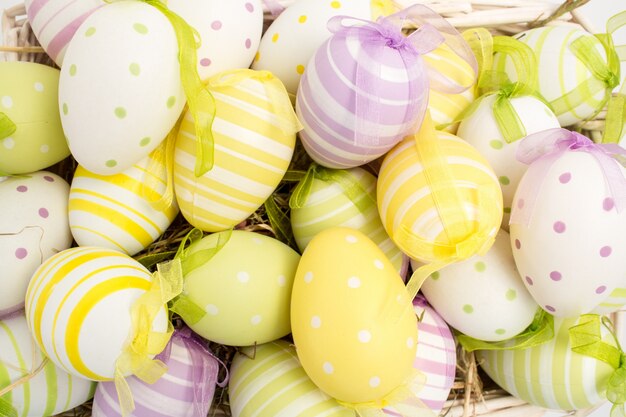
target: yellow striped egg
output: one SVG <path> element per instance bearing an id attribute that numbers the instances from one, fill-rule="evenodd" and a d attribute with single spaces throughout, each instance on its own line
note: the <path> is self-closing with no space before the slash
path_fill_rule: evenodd
<path id="1" fill-rule="evenodd" d="M 597 306 L 592 312 L 596 314 L 609 314 L 622 309 L 623 306 L 626 305 L 626 288 L 615 288 L 604 301 Z"/>
<path id="2" fill-rule="evenodd" d="M 148 270 L 130 257 L 117 251 L 93 247 L 66 249 L 50 258 L 40 266 L 31 280 L 26 297 L 26 315 L 30 329 L 39 347 L 55 364 L 71 374 L 94 380 L 108 380 L 113 379 L 116 361 L 132 336 L 132 327 L 130 311 L 134 302 L 151 287 L 152 277 Z M 167 318 L 166 309 L 162 309 L 152 323 L 152 331 L 165 332 L 167 328 Z"/>
<path id="3" fill-rule="evenodd" d="M 449 256 L 447 248 L 466 240 L 472 231 L 483 228 L 490 237 L 495 237 L 500 225 L 502 216 L 502 196 L 498 180 L 486 160 L 468 143 L 449 133 L 435 131 L 438 152 L 450 176 L 449 182 L 426 172 L 424 166 L 433 162 L 431 156 L 424 156 L 418 149 L 415 142 L 425 138 L 412 136 L 406 138 L 387 154 L 380 171 L 377 187 L 377 195 L 379 211 L 386 230 L 399 247 L 412 258 L 424 262 L 437 261 Z M 459 202 L 437 204 L 433 196 L 433 190 L 458 193 Z M 420 246 L 398 237 L 402 231 L 409 231 L 423 242 Z M 442 215 L 453 220 L 444 225 Z"/>
<path id="4" fill-rule="evenodd" d="M 149 156 L 121 173 L 109 176 L 105 176 L 93 173 L 81 166 L 77 168 L 73 178 L 69 196 L 69 222 L 74 239 L 81 246 L 98 246 L 118 250 L 132 256 L 144 249 L 161 235 L 169 226 L 178 213 L 178 208 L 174 198 L 167 207 L 155 207 L 149 202 L 159 199 L 165 191 L 167 178 L 163 164 Z"/>
<path id="5" fill-rule="evenodd" d="M 97 384 L 85 379 L 72 376 L 56 366 L 52 362 L 48 362 L 34 377 L 17 386 L 1 398 L 14 407 L 18 417 L 39 416 L 49 416 L 58 414 L 78 406 L 92 398 Z M 37 369 L 44 359 L 44 355 L 33 342 L 26 320 L 22 312 L 0 322 L 0 391 Z"/>
<path id="6" fill-rule="evenodd" d="M 338 404 L 336 400 L 323 393 L 309 378 L 299 362 L 295 348 L 285 341 L 279 340 L 251 348 L 247 348 L 235 356 L 230 369 L 229 395 L 231 409 L 234 417 L 320 416 L 329 417 L 355 417 L 355 412 Z"/>
<path id="7" fill-rule="evenodd" d="M 234 226 L 249 216 L 268 198 L 278 185 L 289 165 L 295 145 L 295 130 L 285 128 L 285 121 L 295 124 L 295 115 L 283 85 L 269 73 L 246 70 L 219 73 L 207 82 L 216 102 L 216 115 L 212 128 L 214 139 L 214 167 L 199 178 L 194 175 L 196 156 L 195 129 L 191 114 L 187 112 L 182 123 L 176 143 L 174 176 L 176 197 L 182 213 L 189 223 L 200 229 L 210 232 L 225 230 Z"/>
<path id="8" fill-rule="evenodd" d="M 355 202 L 349 197 L 351 192 L 343 187 L 344 182 L 340 180 L 313 178 L 310 194 L 302 207 L 292 208 L 290 213 L 292 229 L 297 244 L 300 250 L 304 251 L 311 239 L 320 232 L 335 226 L 349 227 L 360 231 L 369 237 L 385 254 L 392 263 L 401 276 L 405 276 L 408 266 L 408 259 L 389 238 L 380 220 L 376 203 L 376 179 L 373 175 L 361 168 L 354 168 L 346 170 L 335 170 L 316 167 L 325 171 L 346 177 L 347 181 L 363 193 L 353 198 Z"/>

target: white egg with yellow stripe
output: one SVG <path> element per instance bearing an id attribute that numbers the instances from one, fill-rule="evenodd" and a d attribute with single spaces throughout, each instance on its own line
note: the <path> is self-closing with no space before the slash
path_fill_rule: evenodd
<path id="1" fill-rule="evenodd" d="M 136 335 L 132 321 L 131 308 L 137 299 L 152 288 L 152 277 L 149 271 L 138 262 L 126 255 L 114 250 L 92 247 L 66 249 L 50 258 L 40 266 L 31 280 L 26 297 L 26 315 L 30 329 L 39 347 L 55 364 L 71 374 L 93 380 L 111 380 L 114 376 L 117 360 Z M 153 332 L 164 333 L 168 326 L 167 310 L 163 307 L 149 323 Z"/>
<path id="2" fill-rule="evenodd" d="M 299 362 L 295 348 L 287 342 L 282 340 L 276 341 L 245 349 L 240 353 L 236 355 L 230 369 L 229 395 L 231 409 L 234 417 L 316 416 L 333 417 L 356 417 L 355 412 L 342 406 L 334 399 L 322 392 L 309 378 Z"/>
<path id="3" fill-rule="evenodd" d="M 604 301 L 597 306 L 593 311 L 593 313 L 600 314 L 607 314 L 615 312 L 622 309 L 623 306 L 626 305 L 626 288 L 615 288 Z"/>
<path id="4" fill-rule="evenodd" d="M 73 237 L 80 246 L 98 246 L 121 251 L 132 256 L 144 249 L 154 241 L 167 229 L 178 213 L 178 207 L 174 198 L 159 205 L 152 205 L 162 198 L 167 189 L 167 177 L 164 164 L 150 156 L 121 173 L 109 176 L 105 176 L 93 173 L 81 166 L 77 168 L 73 178 L 69 196 L 69 222 Z"/>
<path id="5" fill-rule="evenodd" d="M 70 375 L 50 362 L 47 362 L 40 371 L 31 378 L 0 397 L 0 402 L 5 402 L 14 408 L 18 417 L 37 416 L 52 416 L 74 408 L 93 397 L 96 386 L 93 382 Z M 0 322 L 0 391 L 36 370 L 43 362 L 45 357 L 33 341 L 25 318 L 23 313 L 19 313 Z"/>
<path id="6" fill-rule="evenodd" d="M 212 127 L 214 142 L 214 167 L 202 176 L 196 178 L 194 171 L 197 156 L 195 137 L 195 128 L 191 114 L 187 112 L 182 123 L 176 143 L 174 175 L 176 197 L 182 213 L 189 223 L 203 231 L 214 232 L 231 228 L 256 211 L 278 186 L 289 165 L 294 149 L 298 123 L 289 98 L 281 82 L 268 72 L 261 72 L 249 70 L 235 70 L 221 73 L 208 80 L 208 87 L 215 99 L 216 115 Z"/>

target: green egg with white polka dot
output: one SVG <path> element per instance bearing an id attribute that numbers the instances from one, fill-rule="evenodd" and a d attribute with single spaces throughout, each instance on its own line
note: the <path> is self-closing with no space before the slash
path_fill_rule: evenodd
<path id="1" fill-rule="evenodd" d="M 39 64 L 27 62 L 0 62 L 0 172 L 7 174 L 21 174 L 37 171 L 48 167 L 62 160 L 70 154 L 61 124 L 57 99 L 59 76 L 59 70 Z"/>
<path id="2" fill-rule="evenodd" d="M 278 240 L 264 235 L 247 231 L 236 230 L 211 234 L 189 246 L 186 259 L 195 258 L 192 269 L 185 267 L 184 286 L 184 295 L 200 309 L 202 317 L 198 322 L 183 313 L 182 317 L 192 330 L 208 340 L 231 346 L 245 346 L 264 343 L 278 339 L 290 333 L 291 329 L 290 316 L 290 303 L 293 281 L 300 258 L 297 252 Z M 219 249 L 212 257 L 204 255 L 210 254 L 213 247 Z M 184 265 L 190 261 L 182 261 Z"/>

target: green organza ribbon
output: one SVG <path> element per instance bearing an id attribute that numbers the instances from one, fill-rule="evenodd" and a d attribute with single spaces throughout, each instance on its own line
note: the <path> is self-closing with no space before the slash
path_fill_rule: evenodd
<path id="1" fill-rule="evenodd" d="M 541 345 L 548 342 L 554 338 L 554 317 L 540 308 L 535 315 L 533 322 L 521 333 L 511 338 L 496 342 L 488 342 L 476 339 L 460 333 L 457 334 L 457 340 L 468 353 L 477 350 L 521 350 Z"/>
<path id="2" fill-rule="evenodd" d="M 6 400 L 2 398 L 0 398 L 0 417 L 18 417 L 18 414 L 16 409 Z"/>
<path id="3" fill-rule="evenodd" d="M 624 405 L 626 402 L 626 356 L 621 347 L 612 323 L 607 317 L 602 317 L 595 314 L 587 314 L 581 316 L 577 325 L 573 326 L 569 329 L 570 342 L 572 351 L 604 362 L 611 366 L 614 370 L 609 379 L 607 385 L 607 398 L 613 405 L 611 412 L 611 417 L 626 417 L 626 411 Z M 608 329 L 615 343 L 615 346 L 603 341 L 601 327 L 603 325 Z"/>
<path id="4" fill-rule="evenodd" d="M 0 112 L 0 139 L 3 139 L 13 134 L 16 130 L 16 126 L 14 122 L 4 113 Z"/>

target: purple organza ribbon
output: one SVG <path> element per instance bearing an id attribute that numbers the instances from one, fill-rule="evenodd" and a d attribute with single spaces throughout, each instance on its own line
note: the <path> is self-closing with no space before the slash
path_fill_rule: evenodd
<path id="1" fill-rule="evenodd" d="M 163 352 L 159 354 L 156 358 L 166 363 L 170 356 L 172 343 L 176 340 L 180 341 L 187 347 L 192 363 L 192 378 L 194 401 L 194 412 L 193 417 L 205 417 L 208 413 L 213 397 L 216 384 L 221 387 L 226 387 L 229 378 L 228 369 L 224 363 L 210 352 L 202 339 L 187 327 L 184 327 L 175 331 Z M 222 381 L 217 381 L 218 369 L 215 365 L 215 361 L 225 368 L 227 374 Z"/>
<path id="2" fill-rule="evenodd" d="M 280 4 L 277 0 L 262 0 L 264 5 L 272 16 L 274 18 L 278 17 L 285 9 L 285 7 Z"/>
<path id="3" fill-rule="evenodd" d="M 602 171 L 609 194 L 617 211 L 621 212 L 626 206 L 626 179 L 620 167 L 626 157 L 626 150 L 615 144 L 596 144 L 584 135 L 564 129 L 557 128 L 543 131 L 530 135 L 521 140 L 516 156 L 520 162 L 530 165 L 524 176 L 524 181 L 519 184 L 516 194 L 517 207 L 513 210 L 510 223 L 519 223 L 528 225 L 531 219 L 537 196 L 553 163 L 567 152 L 583 152 L 588 153 L 596 159 Z"/>

